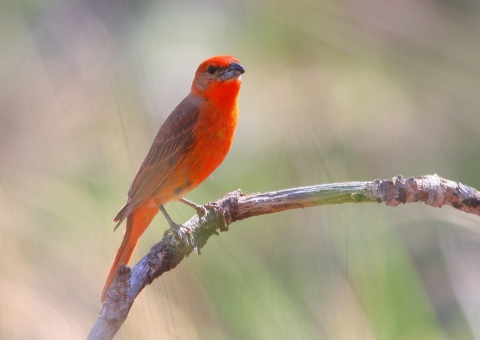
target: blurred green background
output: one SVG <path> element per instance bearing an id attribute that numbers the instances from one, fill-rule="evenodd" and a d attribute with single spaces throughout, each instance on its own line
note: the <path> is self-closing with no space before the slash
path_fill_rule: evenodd
<path id="1" fill-rule="evenodd" d="M 208 180 L 186 197 L 198 203 L 210 202 L 239 187 L 246 193 L 325 183 L 436 174 L 480 189 L 480 1 L 382 1 L 378 0 L 310 1 L 183 1 L 3 0 L 0 4 L 0 339 L 84 339 L 101 310 L 100 294 L 112 260 L 123 236 L 123 227 L 113 234 L 112 218 L 125 202 L 129 186 L 161 123 L 188 92 L 197 65 L 206 58 L 220 54 L 234 54 L 246 69 L 239 103 L 241 115 L 234 146 L 223 164 Z M 376 204 L 351 204 L 304 209 L 249 219 L 232 225 L 231 230 L 211 239 L 199 257 L 193 254 L 142 292 L 116 338 L 120 339 L 480 339 L 480 218 L 445 207 L 439 210 L 419 203 L 391 208 Z M 143 237 L 133 259 L 136 263 L 160 237 L 168 224 L 159 215 Z M 166 206 L 176 222 L 186 221 L 193 212 L 177 202 Z"/>

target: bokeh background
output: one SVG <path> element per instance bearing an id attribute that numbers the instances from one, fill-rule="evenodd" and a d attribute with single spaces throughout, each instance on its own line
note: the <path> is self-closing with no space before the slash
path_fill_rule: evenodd
<path id="1" fill-rule="evenodd" d="M 115 253 L 123 236 L 123 228 L 113 233 L 112 218 L 125 202 L 127 190 L 157 131 L 168 114 L 188 92 L 197 64 L 214 54 L 234 54 L 246 69 L 240 99 L 241 117 L 234 146 L 222 166 L 187 198 L 199 203 L 210 202 L 239 187 L 246 193 L 325 183 L 433 174 L 480 188 L 480 2 L 473 0 L 451 1 L 310 0 L 182 1 L 4 0 L 0 2 L 0 339 L 85 339 L 100 310 L 100 292 Z M 285 212 L 235 223 L 228 232 L 212 238 L 199 256 L 193 254 L 142 292 L 116 338 L 125 339 L 480 339 L 480 218 L 447 208 L 437 209 L 419 203 L 392 208 L 377 204 L 347 204 Z M 141 241 L 133 260 L 137 262 L 162 235 L 168 224 L 158 216 Z M 178 202 L 166 206 L 176 222 L 186 221 L 193 212 Z"/>

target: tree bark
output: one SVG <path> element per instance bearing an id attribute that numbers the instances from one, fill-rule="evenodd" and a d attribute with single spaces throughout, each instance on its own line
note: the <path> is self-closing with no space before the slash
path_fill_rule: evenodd
<path id="1" fill-rule="evenodd" d="M 311 207 L 319 205 L 348 203 L 383 202 L 390 206 L 396 206 L 401 203 L 423 202 L 434 207 L 440 207 L 447 205 L 464 212 L 480 215 L 480 193 L 475 189 L 456 182 L 444 179 L 435 174 L 421 177 L 404 179 L 400 176 L 387 180 L 375 180 L 371 182 L 350 182 L 302 187 L 264 193 L 244 194 L 239 190 L 228 194 L 214 203 L 203 205 L 203 213 L 195 215 L 183 225 L 191 240 L 190 245 L 182 240 L 171 230 L 166 231 L 162 240 L 153 246 L 148 254 L 132 268 L 121 263 L 114 282 L 109 289 L 102 310 L 87 339 L 112 339 L 126 318 L 135 299 L 142 289 L 165 272 L 174 268 L 187 256 L 192 252 L 200 253 L 200 249 L 204 247 L 210 237 L 220 231 L 227 231 L 230 224 L 236 221 L 259 215 L 268 214 L 291 209 Z"/>

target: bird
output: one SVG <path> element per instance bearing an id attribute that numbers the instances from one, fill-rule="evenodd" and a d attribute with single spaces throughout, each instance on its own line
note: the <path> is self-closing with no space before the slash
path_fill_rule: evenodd
<path id="1" fill-rule="evenodd" d="M 181 236 L 180 226 L 172 221 L 163 206 L 170 201 L 179 200 L 195 208 L 200 207 L 184 199 L 185 195 L 205 180 L 223 161 L 232 145 L 238 120 L 239 111 L 237 103 L 242 81 L 242 74 L 246 71 L 235 57 L 228 55 L 210 57 L 199 65 L 195 73 L 190 92 L 171 113 L 160 128 L 149 151 L 139 169 L 129 189 L 127 201 L 112 221 L 117 224 L 115 230 L 126 218 L 126 227 L 123 240 L 116 254 L 101 295 L 101 302 L 105 301 L 107 291 L 114 279 L 121 263 L 128 264 L 140 238 L 158 212 L 162 211 L 171 228 Z"/>

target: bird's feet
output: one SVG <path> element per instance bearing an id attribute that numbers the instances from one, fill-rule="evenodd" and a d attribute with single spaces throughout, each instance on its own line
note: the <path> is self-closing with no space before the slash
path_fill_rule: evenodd
<path id="1" fill-rule="evenodd" d="M 206 213 L 206 208 L 203 206 L 195 204 L 195 203 L 184 198 L 181 198 L 180 201 L 181 202 L 196 210 L 197 213 L 199 217 L 204 216 Z"/>
<path id="2" fill-rule="evenodd" d="M 162 212 L 166 219 L 169 224 L 171 230 L 177 235 L 179 239 L 185 243 L 188 247 L 194 251 L 196 251 L 195 250 L 193 246 L 194 242 L 192 232 L 190 228 L 186 227 L 181 224 L 176 224 L 170 217 L 163 206 L 160 206 L 159 208 L 161 212 Z"/>

